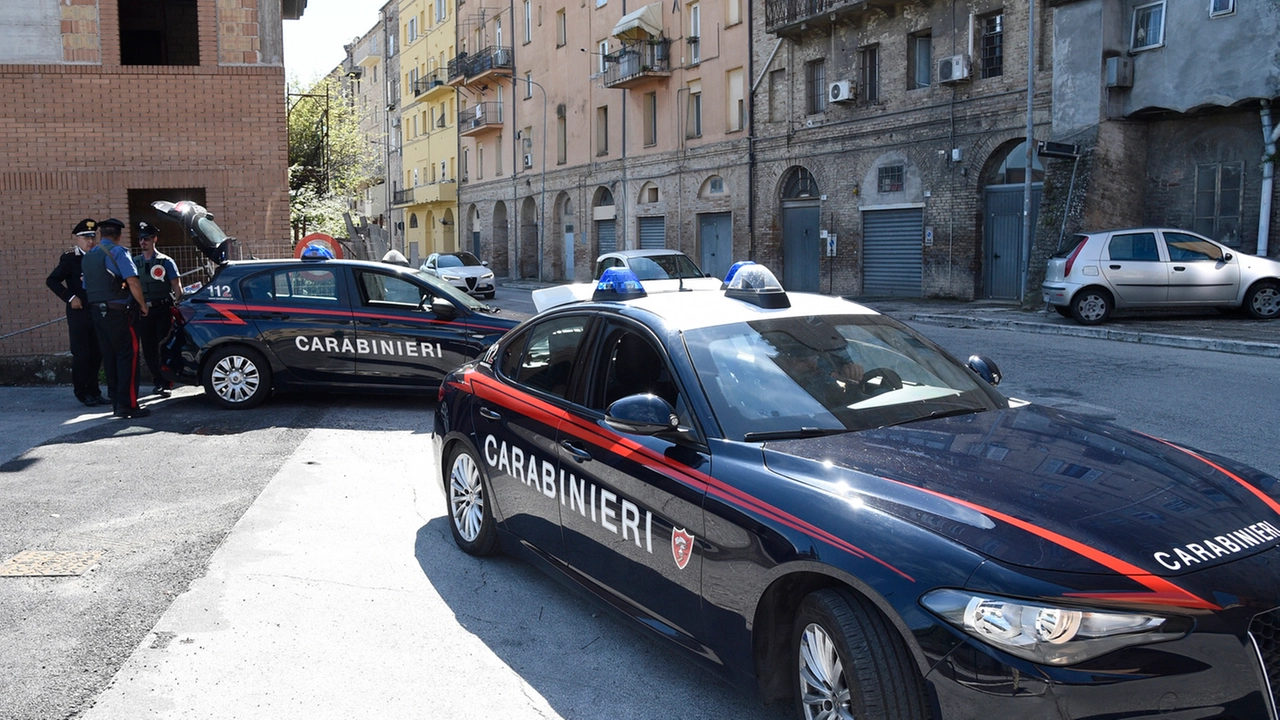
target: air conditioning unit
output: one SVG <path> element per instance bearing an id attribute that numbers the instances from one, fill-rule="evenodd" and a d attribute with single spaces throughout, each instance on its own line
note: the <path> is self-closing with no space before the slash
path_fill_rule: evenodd
<path id="1" fill-rule="evenodd" d="M 937 80 L 941 83 L 956 83 L 966 81 L 970 78 L 970 70 L 969 57 L 964 54 L 940 58 L 937 62 Z"/>
<path id="2" fill-rule="evenodd" d="M 853 102 L 856 98 L 856 86 L 852 83 L 848 81 L 836 81 L 831 83 L 829 87 L 828 100 L 831 102 Z"/>
<path id="3" fill-rule="evenodd" d="M 525 168 L 531 168 L 533 165 L 533 158 L 532 154 L 527 153 L 523 155 L 523 163 Z"/>
<path id="4" fill-rule="evenodd" d="M 1109 88 L 1131 88 L 1133 84 L 1133 62 L 1131 58 L 1118 56 L 1106 58 L 1105 69 L 1105 85 Z"/>

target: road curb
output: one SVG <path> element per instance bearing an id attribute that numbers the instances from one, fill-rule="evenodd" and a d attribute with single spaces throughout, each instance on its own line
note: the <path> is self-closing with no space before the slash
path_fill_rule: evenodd
<path id="1" fill-rule="evenodd" d="M 949 326 L 966 326 L 1002 328 L 1034 333 L 1094 338 L 1115 341 L 1193 349 L 1276 358 L 1280 358 L 1280 345 L 1259 342 L 1135 332 L 1102 327 L 1067 326 L 1028 321 L 988 318 L 967 315 L 947 314 L 916 313 L 911 315 L 911 321 Z"/>

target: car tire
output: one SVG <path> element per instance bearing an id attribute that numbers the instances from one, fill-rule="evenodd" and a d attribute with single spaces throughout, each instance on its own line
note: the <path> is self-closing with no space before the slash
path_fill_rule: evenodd
<path id="1" fill-rule="evenodd" d="M 458 443 L 449 455 L 445 488 L 451 531 L 455 542 L 464 552 L 476 556 L 492 556 L 499 550 L 496 522 L 492 515 L 490 488 L 487 478 L 476 454 L 466 444 Z"/>
<path id="2" fill-rule="evenodd" d="M 1254 284 L 1245 295 L 1243 307 L 1249 316 L 1255 319 L 1273 319 L 1280 315 L 1280 284 L 1265 281 Z"/>
<path id="3" fill-rule="evenodd" d="M 219 406 L 226 409 L 249 409 L 260 405 L 272 392 L 272 373 L 269 365 L 260 352 L 244 346 L 223 346 L 213 351 L 205 365 L 203 383 L 206 394 Z"/>
<path id="4" fill-rule="evenodd" d="M 496 295 L 496 291 L 494 292 L 490 292 L 482 294 L 482 298 L 488 300 L 493 300 Z"/>
<path id="5" fill-rule="evenodd" d="M 1101 324 L 1108 319 L 1114 306 L 1114 300 L 1109 292 L 1099 287 L 1089 287 L 1080 291 L 1072 298 L 1070 306 L 1071 317 L 1080 324 L 1088 326 Z"/>
<path id="6" fill-rule="evenodd" d="M 1073 317 L 1071 308 L 1067 306 L 1053 305 L 1052 308 L 1060 315 L 1066 318 L 1071 318 Z"/>
<path id="7" fill-rule="evenodd" d="M 800 716 L 806 719 L 852 717 L 861 720 L 923 720 L 930 717 L 924 682 L 908 650 L 891 624 L 869 601 L 845 589 L 827 588 L 808 595 L 800 604 L 796 618 L 791 647 L 793 677 L 798 681 L 796 703 Z"/>

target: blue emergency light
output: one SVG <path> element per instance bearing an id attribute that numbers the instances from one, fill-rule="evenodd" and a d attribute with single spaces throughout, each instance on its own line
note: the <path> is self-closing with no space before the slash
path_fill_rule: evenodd
<path id="1" fill-rule="evenodd" d="M 597 283 L 595 292 L 592 297 L 592 301 L 625 301 L 646 297 L 647 293 L 636 275 L 630 269 L 619 267 L 613 267 L 604 271 Z"/>

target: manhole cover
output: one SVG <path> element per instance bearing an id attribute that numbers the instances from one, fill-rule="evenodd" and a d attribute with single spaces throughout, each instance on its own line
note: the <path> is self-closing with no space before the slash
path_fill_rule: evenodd
<path id="1" fill-rule="evenodd" d="M 103 554 L 103 551 L 23 551 L 4 562 L 0 567 L 0 577 L 36 577 L 79 576 L 96 564 Z"/>

